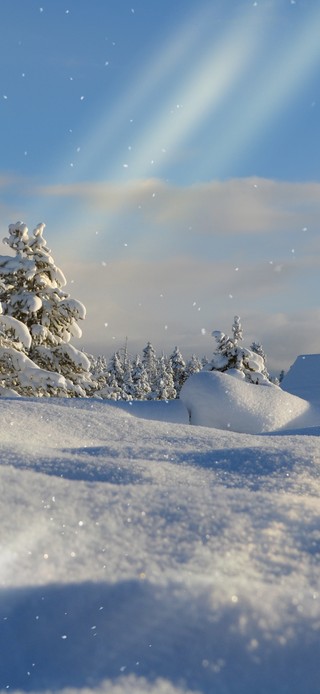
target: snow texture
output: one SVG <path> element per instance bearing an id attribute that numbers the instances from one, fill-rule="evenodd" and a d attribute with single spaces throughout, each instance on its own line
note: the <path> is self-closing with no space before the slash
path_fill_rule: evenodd
<path id="1" fill-rule="evenodd" d="M 171 420 L 180 415 L 182 403 L 142 403 L 147 420 L 133 415 L 137 408 L 88 399 L 0 399 L 1 444 L 0 469 L 1 506 L 0 539 L 0 691 L 129 694 L 315 694 L 319 693 L 320 655 L 320 549 L 319 516 L 320 463 L 319 426 L 308 430 L 309 436 L 278 434 L 252 435 L 150 419 L 159 407 Z M 275 389 L 248 385 L 229 376 L 214 373 L 216 385 L 229 378 L 236 393 L 239 385 L 267 395 Z"/>
<path id="2" fill-rule="evenodd" d="M 254 434 L 272 431 L 289 427 L 304 427 L 316 425 L 320 420 L 320 409 L 313 406 L 307 401 L 285 392 L 277 386 L 270 384 L 261 386 L 245 382 L 241 373 L 236 370 L 225 373 L 214 371 L 203 371 L 191 376 L 182 387 L 180 398 L 188 410 L 191 424 L 239 432 Z"/>

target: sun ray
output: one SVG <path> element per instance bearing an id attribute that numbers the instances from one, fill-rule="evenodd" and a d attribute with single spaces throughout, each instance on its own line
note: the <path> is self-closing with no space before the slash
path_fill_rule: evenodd
<path id="1" fill-rule="evenodd" d="M 97 183 L 110 180 L 123 185 L 123 194 L 118 196 L 109 213 L 97 207 L 93 209 L 91 200 L 81 200 L 77 212 L 68 213 L 68 202 L 61 204 L 61 197 L 51 196 L 51 205 L 57 225 L 68 229 L 68 237 L 77 236 L 81 247 L 87 243 L 78 231 L 91 225 L 92 234 L 103 231 L 105 238 L 110 239 L 122 222 L 127 223 L 126 213 L 131 199 L 132 183 L 159 177 L 170 169 L 170 164 L 188 144 L 189 139 L 195 131 L 200 131 L 204 121 L 215 116 L 221 107 L 230 103 L 223 130 L 216 133 L 211 127 L 212 139 L 208 144 L 206 158 L 201 158 L 191 172 L 195 181 L 222 177 L 236 164 L 248 145 L 263 136 L 266 128 L 295 95 L 320 61 L 320 45 L 318 39 L 320 23 L 320 7 L 306 14 L 303 22 L 287 40 L 267 54 L 266 50 L 270 44 L 270 28 L 279 18 L 279 9 L 275 3 L 268 3 L 258 16 L 252 7 L 236 14 L 233 23 L 226 25 L 218 42 L 202 45 L 201 40 L 209 16 L 208 9 L 192 16 L 165 45 L 158 47 L 158 52 L 144 72 L 114 106 L 110 115 L 103 113 L 88 131 L 88 156 L 83 159 L 74 181 L 85 181 L 94 166 Z M 151 110 L 148 127 L 142 129 L 131 154 L 128 167 L 123 169 L 123 143 L 121 141 L 113 163 L 106 165 L 109 142 L 121 132 L 119 124 L 124 110 L 127 114 L 130 103 L 143 110 L 145 103 L 154 95 L 156 80 L 166 80 L 175 66 L 180 66 L 190 51 L 192 45 L 196 56 L 179 78 L 170 83 L 170 88 L 159 108 Z M 243 90 L 242 96 L 236 100 L 237 108 L 232 109 L 234 92 Z M 140 234 L 145 243 L 146 230 L 142 227 Z M 60 217 L 56 210 L 61 205 Z M 140 245 L 137 237 L 134 244 Z M 251 88 L 246 87 L 247 80 Z"/>

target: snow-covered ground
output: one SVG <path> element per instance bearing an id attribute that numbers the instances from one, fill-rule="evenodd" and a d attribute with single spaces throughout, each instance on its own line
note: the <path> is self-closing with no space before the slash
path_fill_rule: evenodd
<path id="1" fill-rule="evenodd" d="M 77 691 L 125 694 L 318 694 L 320 690 L 320 529 L 319 513 L 320 463 L 319 426 L 306 428 L 305 434 L 280 432 L 255 435 L 188 425 L 188 416 L 181 402 L 122 405 L 87 399 L 0 399 L 1 436 L 0 689 L 7 692 Z"/>

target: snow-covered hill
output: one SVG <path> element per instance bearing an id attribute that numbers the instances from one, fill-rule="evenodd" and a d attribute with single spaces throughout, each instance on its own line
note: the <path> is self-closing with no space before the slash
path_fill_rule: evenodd
<path id="1" fill-rule="evenodd" d="M 0 399 L 1 434 L 0 683 L 1 691 L 81 691 L 114 694 L 281 694 L 318 694 L 320 677 L 320 530 L 319 517 L 320 461 L 319 427 L 307 429 L 308 436 L 279 434 L 249 435 L 184 424 L 181 403 L 157 404 L 156 420 L 152 420 L 152 403 L 144 412 L 87 399 Z"/>

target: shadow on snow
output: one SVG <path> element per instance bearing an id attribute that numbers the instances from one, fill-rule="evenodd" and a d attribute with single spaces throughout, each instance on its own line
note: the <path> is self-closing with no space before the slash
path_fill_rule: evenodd
<path id="1" fill-rule="evenodd" d="M 192 596 L 179 585 L 155 586 L 142 579 L 114 584 L 107 583 L 57 584 L 27 588 L 3 590 L 0 594 L 0 689 L 35 691 L 68 687 L 95 686 L 107 678 L 114 680 L 133 673 L 153 683 L 159 676 L 179 685 L 183 684 L 205 694 L 219 693 L 238 694 L 256 691 L 260 694 L 281 693 L 299 694 L 303 691 L 313 694 L 319 692 L 319 634 L 315 624 L 299 615 L 297 624 L 283 625 L 273 634 L 271 627 L 259 626 L 259 615 L 251 616 L 249 607 L 244 604 L 213 605 L 207 593 Z"/>

